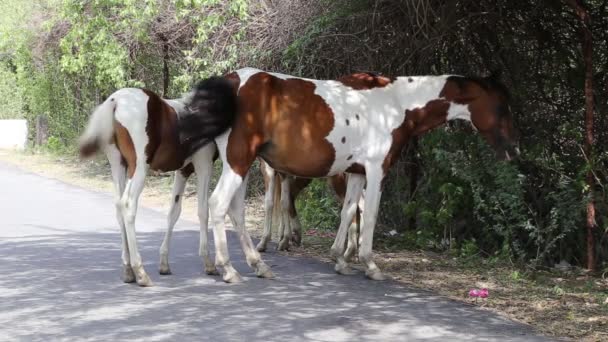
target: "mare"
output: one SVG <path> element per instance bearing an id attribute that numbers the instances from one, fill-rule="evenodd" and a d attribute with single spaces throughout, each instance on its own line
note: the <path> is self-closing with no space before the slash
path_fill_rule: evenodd
<path id="1" fill-rule="evenodd" d="M 336 80 L 313 80 L 248 67 L 225 75 L 201 81 L 194 90 L 187 112 L 181 117 L 179 130 L 182 141 L 198 144 L 215 140 L 223 166 L 221 177 L 209 200 L 210 214 L 214 227 L 216 266 L 222 268 L 224 282 L 238 282 L 243 279 L 231 264 L 227 245 L 224 219 L 227 212 L 238 210 L 234 224 L 241 237 L 243 249 L 249 265 L 262 262 L 244 226 L 244 196 L 249 170 L 256 157 L 260 157 L 277 171 L 297 177 L 322 178 L 345 172 L 349 174 L 344 204 L 341 213 L 341 222 L 331 252 L 336 259 L 336 272 L 346 274 L 351 272 L 344 254 L 347 226 L 355 214 L 362 191 L 365 185 L 365 206 L 358 256 L 368 278 L 378 280 L 385 278 L 372 258 L 372 243 L 384 177 L 411 137 L 420 135 L 450 120 L 459 119 L 469 120 L 482 137 L 493 147 L 499 158 L 508 159 L 518 154 L 510 110 L 508 90 L 494 77 L 469 77 L 448 75 L 387 78 L 365 73 L 349 75 Z M 225 125 L 212 132 L 205 128 L 209 122 L 221 122 Z M 208 96 L 213 93 L 223 98 L 211 104 Z M 216 103 L 230 104 L 223 108 Z"/>

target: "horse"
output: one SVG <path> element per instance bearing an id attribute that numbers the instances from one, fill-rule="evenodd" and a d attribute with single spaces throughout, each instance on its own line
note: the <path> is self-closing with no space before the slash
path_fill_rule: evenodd
<path id="1" fill-rule="evenodd" d="M 135 88 L 123 88 L 113 93 L 93 111 L 84 134 L 80 137 L 79 150 L 81 158 L 89 158 L 99 151 L 105 152 L 109 162 L 116 193 L 115 202 L 117 219 L 121 229 L 122 245 L 123 281 L 127 283 L 137 282 L 139 286 L 152 286 L 151 281 L 144 268 L 138 248 L 134 224 L 139 200 L 148 168 L 163 171 L 176 171 L 173 189 L 173 201 L 168 217 L 168 229 L 160 249 L 160 274 L 171 274 L 168 262 L 169 244 L 173 228 L 181 211 L 181 203 L 186 180 L 194 171 L 197 175 L 198 191 L 198 214 L 200 222 L 200 235 L 199 254 L 203 260 L 205 273 L 210 274 L 219 274 L 209 255 L 207 232 L 209 210 L 207 199 L 213 162 L 216 151 L 215 145 L 200 142 L 184 143 L 180 141 L 178 133 L 178 123 L 188 101 L 188 96 L 174 100 L 165 100 L 150 90 Z M 227 108 L 236 100 L 219 96 L 214 96 L 209 105 Z M 224 130 L 225 123 L 219 122 L 208 122 L 204 129 L 211 134 L 219 134 L 218 128 Z M 273 276 L 268 267 L 263 262 L 252 265 L 259 269 L 259 274 L 269 277 Z M 226 99 L 226 103 L 217 103 L 221 99 Z"/>
<path id="2" fill-rule="evenodd" d="M 181 117 L 179 130 L 182 141 L 196 143 L 216 142 L 223 165 L 221 177 L 209 200 L 210 216 L 214 226 L 216 265 L 223 270 L 223 279 L 227 282 L 238 282 L 243 280 L 231 264 L 227 246 L 224 219 L 229 209 L 236 207 L 242 211 L 243 193 L 247 183 L 249 169 L 256 157 L 260 157 L 277 171 L 298 177 L 317 178 L 332 176 L 342 172 L 349 174 L 345 200 L 341 213 L 341 222 L 331 252 L 336 261 L 335 271 L 350 275 L 350 268 L 344 257 L 344 248 L 347 226 L 353 217 L 364 186 L 366 187 L 359 259 L 365 266 L 365 275 L 372 280 L 386 279 L 372 258 L 372 242 L 384 177 L 411 137 L 420 135 L 450 120 L 459 119 L 469 120 L 478 132 L 495 151 L 499 158 L 508 160 L 517 155 L 518 151 L 510 110 L 508 89 L 495 77 L 471 77 L 454 75 L 385 77 L 367 73 L 352 74 L 335 80 L 319 80 L 303 78 L 251 68 L 244 68 L 227 74 L 203 80 L 195 87 L 189 106 L 189 111 Z M 234 99 L 230 106 L 223 108 L 209 104 L 209 93 L 221 94 L 223 98 Z M 204 129 L 206 123 L 220 120 L 226 124 L 212 134 Z M 243 237 L 249 238 L 243 220 L 234 225 Z M 255 250 L 253 245 L 242 244 L 246 255 L 251 255 Z"/>
<path id="3" fill-rule="evenodd" d="M 294 177 L 277 172 L 260 158 L 260 170 L 264 179 L 265 191 L 264 206 L 265 212 L 264 233 L 255 249 L 261 252 L 266 251 L 268 242 L 270 242 L 271 238 L 272 221 L 278 218 L 279 222 L 279 242 L 277 246 L 277 250 L 288 250 L 291 241 L 296 245 L 300 245 L 302 236 L 301 228 L 301 224 L 296 210 L 295 201 L 300 192 L 305 189 L 312 180 L 311 178 L 302 178 Z M 333 190 L 340 204 L 343 204 L 346 191 L 347 174 L 341 173 L 327 178 L 327 183 Z M 357 236 L 359 229 L 360 211 L 359 208 L 348 230 L 348 254 L 352 254 L 355 250 L 357 246 Z"/>

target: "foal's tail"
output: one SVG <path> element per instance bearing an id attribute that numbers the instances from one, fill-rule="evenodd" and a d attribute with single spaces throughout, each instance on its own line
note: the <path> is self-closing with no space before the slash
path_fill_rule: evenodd
<path id="1" fill-rule="evenodd" d="M 80 138 L 79 145 L 79 152 L 81 157 L 84 158 L 90 157 L 109 143 L 113 136 L 114 132 L 114 113 L 116 106 L 116 101 L 113 95 L 95 109 L 89 120 L 87 127 L 84 133 Z"/>
<path id="2" fill-rule="evenodd" d="M 227 79 L 223 77 L 213 77 L 200 81 L 194 90 L 191 99 L 186 105 L 186 110 L 184 114 L 180 116 L 178 127 L 180 139 L 181 143 L 188 147 L 190 154 L 212 141 L 232 126 L 237 113 L 237 95 L 232 83 Z"/>

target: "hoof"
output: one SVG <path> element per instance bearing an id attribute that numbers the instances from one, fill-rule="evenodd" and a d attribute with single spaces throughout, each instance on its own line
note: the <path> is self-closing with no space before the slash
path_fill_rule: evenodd
<path id="1" fill-rule="evenodd" d="M 170 269 L 169 265 L 162 265 L 162 263 L 159 269 L 159 274 L 162 275 L 171 275 L 172 273 Z"/>
<path id="2" fill-rule="evenodd" d="M 134 269 L 134 271 L 136 276 L 137 282 L 138 285 L 144 287 L 152 286 L 153 284 L 151 280 L 147 274 L 143 266 L 141 266 Z"/>
<path id="3" fill-rule="evenodd" d="M 223 281 L 227 283 L 232 283 L 234 284 L 243 282 L 243 279 L 237 271 L 230 273 L 225 273 L 223 277 Z"/>
<path id="4" fill-rule="evenodd" d="M 288 251 L 289 249 L 289 240 L 287 239 L 282 239 L 279 243 L 277 247 L 277 250 L 280 251 Z"/>
<path id="5" fill-rule="evenodd" d="M 261 278 L 272 279 L 275 277 L 273 273 L 268 265 L 262 262 L 260 262 L 257 267 L 256 273 L 257 277 Z"/>
<path id="6" fill-rule="evenodd" d="M 125 265 L 124 264 L 123 269 L 122 279 L 124 283 L 134 283 L 136 280 L 136 278 L 132 268 L 130 265 Z"/>
<path id="7" fill-rule="evenodd" d="M 369 271 L 368 269 L 365 274 L 367 278 L 371 280 L 380 281 L 386 280 L 389 278 L 386 276 L 379 270 Z"/>
<path id="8" fill-rule="evenodd" d="M 137 284 L 141 287 L 148 287 L 153 286 L 153 284 L 151 280 L 147 274 L 143 274 L 145 275 L 137 279 Z"/>
<path id="9" fill-rule="evenodd" d="M 256 247 L 256 250 L 261 253 L 266 252 L 266 250 L 267 248 L 265 243 L 260 242 Z"/>
<path id="10" fill-rule="evenodd" d="M 214 266 L 206 266 L 204 270 L 204 271 L 207 275 L 211 275 L 216 276 L 220 274 L 216 267 Z"/>

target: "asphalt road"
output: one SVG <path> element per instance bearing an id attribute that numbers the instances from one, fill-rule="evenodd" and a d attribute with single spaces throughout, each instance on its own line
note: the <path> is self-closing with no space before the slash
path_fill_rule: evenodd
<path id="1" fill-rule="evenodd" d="M 162 240 L 165 223 L 165 214 L 140 207 L 136 223 L 140 246 L 146 269 L 155 283 L 155 287 L 145 288 L 121 282 L 120 239 L 111 195 L 87 190 L 29 173 L 0 162 L 0 307 L 0 341 L 117 341 L 121 340 L 168 341 L 506 341 L 544 341 L 549 340 L 537 335 L 527 326 L 512 322 L 486 311 L 392 282 L 374 282 L 364 279 L 363 275 L 341 276 L 334 274 L 332 265 L 310 259 L 280 256 L 270 251 L 263 258 L 272 266 L 277 280 L 257 279 L 245 263 L 237 239 L 231 233 L 230 248 L 233 264 L 245 278 L 245 283 L 233 285 L 223 283 L 220 278 L 202 274 L 202 266 L 197 253 L 198 235 L 196 222 L 181 221 L 176 228 L 171 253 L 172 276 L 158 276 L 158 249 Z"/>

